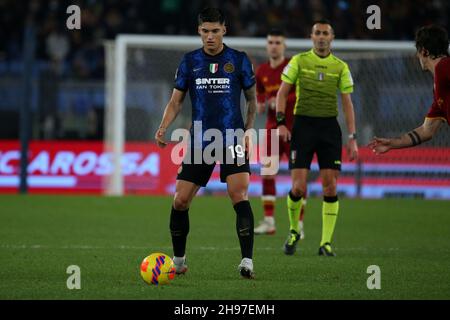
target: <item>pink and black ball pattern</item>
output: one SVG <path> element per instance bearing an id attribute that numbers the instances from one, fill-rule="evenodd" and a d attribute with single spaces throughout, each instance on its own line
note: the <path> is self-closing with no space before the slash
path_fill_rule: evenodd
<path id="1" fill-rule="evenodd" d="M 158 284 L 158 280 L 159 276 L 161 273 L 161 268 L 164 263 L 165 259 L 165 257 L 163 256 L 158 256 L 156 259 L 156 263 L 154 268 L 152 270 L 152 275 L 151 282 L 156 285 Z"/>
<path id="2" fill-rule="evenodd" d="M 167 255 L 163 254 L 152 254 L 143 261 L 141 265 L 141 273 L 144 279 L 147 283 L 156 285 L 161 284 L 167 284 L 169 280 L 173 280 L 175 276 L 175 269 L 171 260 Z"/>

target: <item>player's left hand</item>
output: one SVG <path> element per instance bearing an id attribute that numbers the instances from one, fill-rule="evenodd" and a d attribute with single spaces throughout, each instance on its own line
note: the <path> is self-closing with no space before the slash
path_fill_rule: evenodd
<path id="1" fill-rule="evenodd" d="M 349 160 L 352 161 L 356 160 L 358 157 L 358 148 L 357 141 L 354 139 L 352 139 L 348 142 L 347 149 L 349 157 Z"/>
<path id="2" fill-rule="evenodd" d="M 166 129 L 162 127 L 160 127 L 157 131 L 155 135 L 155 139 L 159 147 L 163 148 L 167 146 L 167 142 L 164 140 L 164 136 L 166 131 Z"/>
<path id="3" fill-rule="evenodd" d="M 285 125 L 281 125 L 277 127 L 279 137 L 281 138 L 283 142 L 287 142 L 291 140 L 291 134 L 290 132 Z"/>

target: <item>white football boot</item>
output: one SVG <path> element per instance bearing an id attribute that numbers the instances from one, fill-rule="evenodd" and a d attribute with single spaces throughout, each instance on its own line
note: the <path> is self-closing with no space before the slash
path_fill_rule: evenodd
<path id="1" fill-rule="evenodd" d="M 253 279 L 254 278 L 253 265 L 252 259 L 248 258 L 243 258 L 241 262 L 238 267 L 238 269 L 242 277 L 249 279 Z"/>
<path id="2" fill-rule="evenodd" d="M 254 229 L 254 233 L 257 235 L 271 235 L 275 234 L 276 230 L 274 217 L 270 216 L 268 217 L 264 217 L 264 220 L 260 222 L 259 226 L 258 226 Z"/>
<path id="3" fill-rule="evenodd" d="M 175 265 L 175 270 L 177 275 L 184 274 L 187 272 L 188 268 L 186 264 L 186 256 L 182 256 L 184 257 L 173 257 L 174 267 Z"/>

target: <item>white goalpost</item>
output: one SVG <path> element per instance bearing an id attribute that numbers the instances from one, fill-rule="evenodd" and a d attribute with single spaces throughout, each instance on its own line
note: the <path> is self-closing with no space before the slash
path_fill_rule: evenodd
<path id="1" fill-rule="evenodd" d="M 126 141 L 152 141 L 154 132 L 162 115 L 163 109 L 169 98 L 174 74 L 181 57 L 186 52 L 201 47 L 201 39 L 196 36 L 126 35 L 118 35 L 115 41 L 105 43 L 106 71 L 105 89 L 106 93 L 105 120 L 105 147 L 112 155 L 112 174 L 106 177 L 104 183 L 104 194 L 118 196 L 124 195 L 124 178 L 122 172 L 122 157 Z M 390 63 L 400 62 L 402 70 L 395 71 L 402 75 L 413 74 L 415 79 L 419 73 L 410 72 L 415 49 L 413 42 L 391 41 L 370 41 L 334 40 L 333 49 L 341 57 L 349 63 L 357 85 L 362 90 L 359 94 L 375 100 L 373 105 L 390 102 L 381 101 L 384 87 L 378 88 L 373 87 L 385 81 L 384 76 L 389 74 Z M 262 38 L 225 37 L 225 43 L 230 47 L 245 51 L 255 61 L 264 61 L 266 40 Z M 311 48 L 311 39 L 288 39 L 287 43 L 289 56 Z M 370 135 L 374 129 L 370 123 L 370 117 L 375 117 L 375 110 L 373 114 L 365 115 L 356 120 L 361 124 L 360 129 L 364 130 L 363 135 Z M 423 79 L 419 78 L 414 83 L 413 90 L 420 90 L 424 94 L 429 87 L 427 82 L 422 86 Z M 396 79 L 388 79 L 389 83 L 394 85 L 393 90 L 408 92 L 411 88 L 406 85 L 395 84 Z M 139 110 L 146 113 L 148 121 L 144 123 L 142 117 L 137 116 Z M 179 123 L 184 123 L 189 116 L 185 111 Z M 368 73 L 366 68 L 375 68 Z M 375 122 L 383 123 L 383 119 L 379 119 Z M 410 122 L 405 121 L 405 128 Z M 394 78 L 398 75 L 390 75 Z"/>

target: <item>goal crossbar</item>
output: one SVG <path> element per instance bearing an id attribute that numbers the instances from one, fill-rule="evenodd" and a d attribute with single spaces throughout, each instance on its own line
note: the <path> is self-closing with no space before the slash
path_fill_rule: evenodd
<path id="1" fill-rule="evenodd" d="M 106 73 L 110 75 L 112 82 L 106 86 L 106 95 L 107 107 L 105 113 L 105 123 L 107 127 L 105 140 L 108 144 L 107 148 L 112 154 L 112 162 L 113 170 L 104 190 L 106 195 L 124 195 L 124 186 L 121 159 L 124 151 L 125 137 L 125 111 L 127 51 L 128 47 L 161 48 L 168 49 L 172 48 L 188 50 L 201 47 L 201 39 L 197 36 L 138 35 L 130 34 L 123 34 L 116 36 L 116 41 L 105 43 L 106 58 L 114 61 L 107 66 Z M 368 51 L 375 52 L 392 51 L 412 53 L 415 49 L 414 43 L 409 41 L 377 41 L 355 40 L 333 40 L 333 49 L 360 52 Z M 226 37 L 226 44 L 232 47 L 243 50 L 264 49 L 266 42 L 266 38 L 230 37 Z M 286 45 L 291 49 L 310 49 L 312 44 L 310 39 L 299 39 L 289 38 Z"/>

